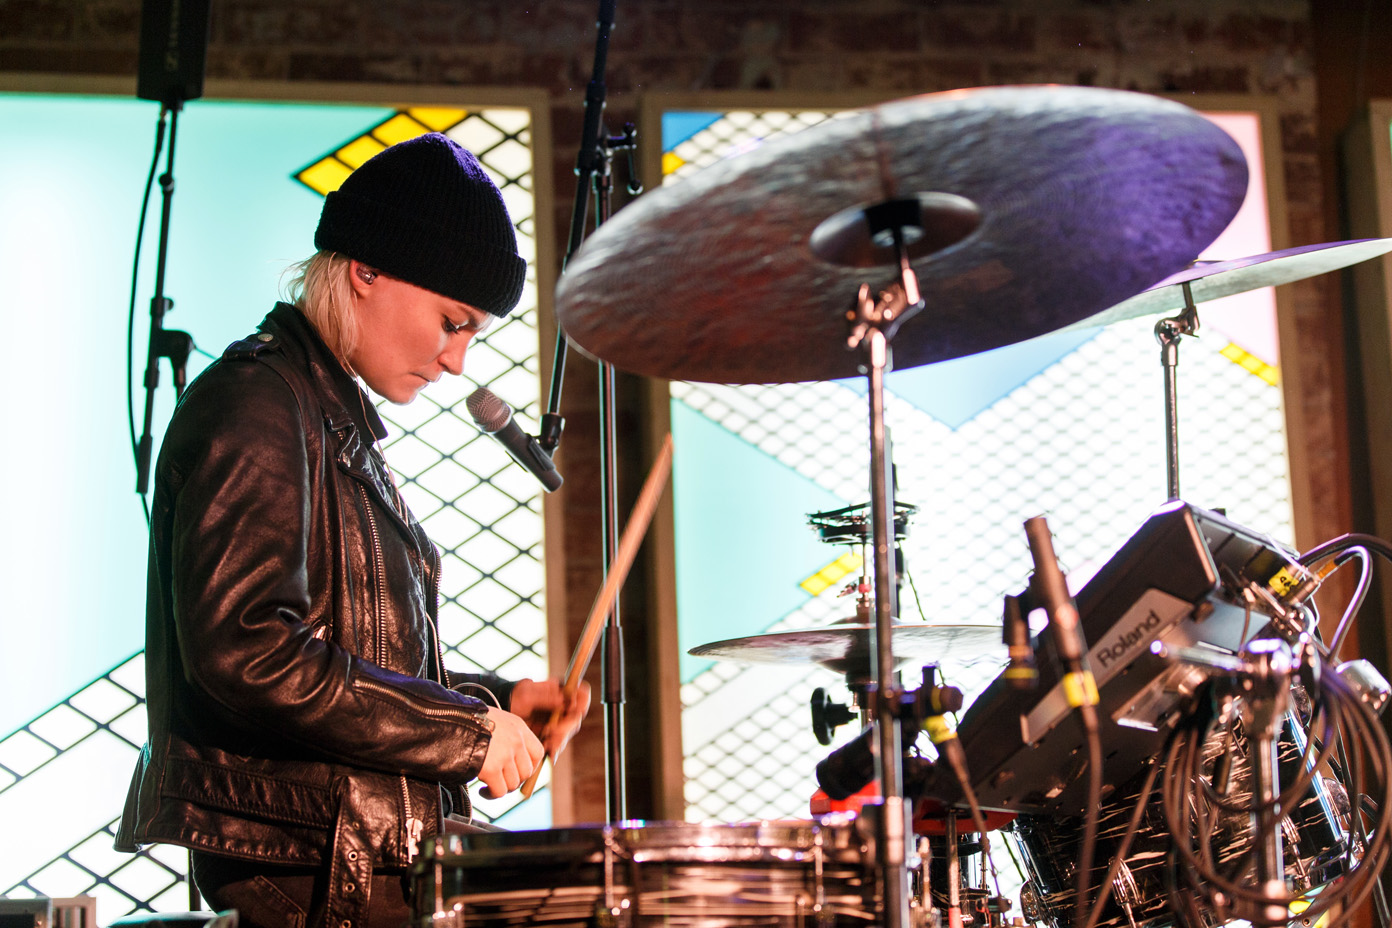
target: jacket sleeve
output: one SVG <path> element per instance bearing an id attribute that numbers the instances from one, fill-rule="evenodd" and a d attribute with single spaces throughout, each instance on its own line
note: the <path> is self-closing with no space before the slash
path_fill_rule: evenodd
<path id="1" fill-rule="evenodd" d="M 220 364 L 191 389 L 177 412 L 162 450 L 160 472 L 168 497 L 167 577 L 183 670 L 189 683 L 208 697 L 212 710 L 246 733 L 270 735 L 352 765 L 457 784 L 473 780 L 482 764 L 492 727 L 482 702 L 427 680 L 392 672 L 312 635 L 306 617 L 312 614 L 307 569 L 312 514 L 310 468 L 335 466 L 332 461 L 310 461 L 303 414 L 289 384 L 262 363 Z"/>

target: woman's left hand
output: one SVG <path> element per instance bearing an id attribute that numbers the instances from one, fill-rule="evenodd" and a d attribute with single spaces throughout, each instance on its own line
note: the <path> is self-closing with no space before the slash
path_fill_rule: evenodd
<path id="1" fill-rule="evenodd" d="M 566 698 L 561 683 L 555 680 L 538 681 L 524 679 L 517 682 L 513 688 L 509 710 L 522 718 L 543 743 L 549 756 L 556 758 L 579 728 L 590 706 L 590 685 L 582 681 L 573 697 Z M 550 726 L 551 715 L 559 708 L 561 713 L 555 724 Z"/>

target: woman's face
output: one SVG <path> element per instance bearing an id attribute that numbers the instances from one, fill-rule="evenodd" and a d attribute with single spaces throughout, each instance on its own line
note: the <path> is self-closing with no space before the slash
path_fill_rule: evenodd
<path id="1" fill-rule="evenodd" d="M 460 375 L 466 350 L 473 338 L 485 330 L 494 317 L 479 309 L 375 271 L 357 261 L 351 261 L 350 278 L 358 298 L 357 310 L 360 329 L 359 343 L 347 359 L 373 392 L 396 404 L 409 403 L 426 384 L 438 380 L 445 373 Z"/>

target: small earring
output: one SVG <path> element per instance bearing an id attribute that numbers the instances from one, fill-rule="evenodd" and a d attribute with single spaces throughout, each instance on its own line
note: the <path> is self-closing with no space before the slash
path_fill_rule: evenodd
<path id="1" fill-rule="evenodd" d="M 361 267 L 357 269 L 357 276 L 366 284 L 372 284 L 378 276 L 376 272 Z"/>

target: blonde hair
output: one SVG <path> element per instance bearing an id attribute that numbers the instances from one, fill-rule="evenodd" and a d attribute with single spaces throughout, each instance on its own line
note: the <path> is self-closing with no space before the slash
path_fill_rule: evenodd
<path id="1" fill-rule="evenodd" d="M 326 344 L 344 366 L 351 371 L 348 359 L 356 347 L 360 337 L 360 326 L 357 314 L 356 296 L 350 280 L 350 258 L 334 251 L 319 251 L 314 255 L 287 268 L 285 273 L 291 276 L 285 286 L 287 301 L 296 306 L 312 324 Z"/>

